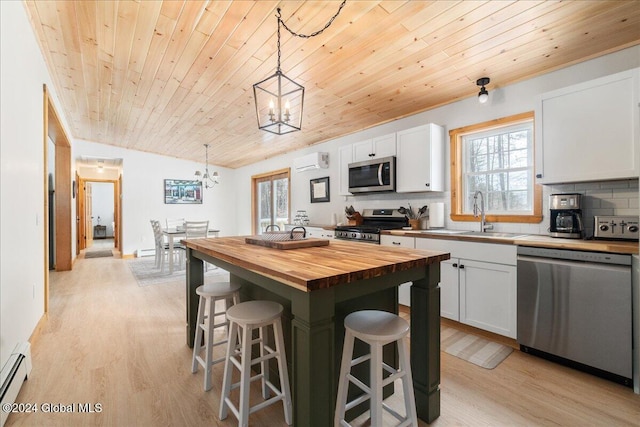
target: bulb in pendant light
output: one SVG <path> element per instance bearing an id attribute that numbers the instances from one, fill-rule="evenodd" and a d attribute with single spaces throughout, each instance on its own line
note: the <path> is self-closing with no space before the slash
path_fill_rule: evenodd
<path id="1" fill-rule="evenodd" d="M 490 78 L 486 77 L 484 77 L 477 80 L 476 84 L 481 87 L 480 91 L 478 95 L 478 101 L 483 104 L 487 102 L 489 97 L 489 94 L 485 87 L 490 81 Z"/>

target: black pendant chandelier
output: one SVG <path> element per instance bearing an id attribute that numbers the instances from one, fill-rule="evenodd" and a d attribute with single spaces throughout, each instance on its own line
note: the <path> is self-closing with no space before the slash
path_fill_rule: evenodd
<path id="1" fill-rule="evenodd" d="M 345 5 L 347 0 L 343 0 L 337 12 L 322 29 L 309 35 L 296 33 L 287 27 L 281 17 L 281 9 L 277 8 L 277 18 L 278 22 L 277 35 L 277 68 L 274 74 L 253 85 L 256 112 L 259 129 L 279 135 L 285 134 L 301 130 L 305 88 L 282 73 L 281 68 L 281 53 L 280 30 L 282 25 L 291 35 L 303 38 L 309 38 L 320 34 L 329 27 Z"/>

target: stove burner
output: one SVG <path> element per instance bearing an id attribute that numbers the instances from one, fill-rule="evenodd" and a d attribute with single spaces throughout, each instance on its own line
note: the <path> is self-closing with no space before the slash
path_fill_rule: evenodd
<path id="1" fill-rule="evenodd" d="M 407 225 L 407 219 L 395 209 L 365 209 L 363 212 L 363 224 L 358 226 L 350 225 L 337 226 L 335 229 L 335 239 L 358 241 L 379 244 L 381 230 L 398 229 Z"/>

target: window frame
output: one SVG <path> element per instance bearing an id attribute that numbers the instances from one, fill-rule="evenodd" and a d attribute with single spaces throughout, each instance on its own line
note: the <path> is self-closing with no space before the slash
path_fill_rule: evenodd
<path id="1" fill-rule="evenodd" d="M 471 214 L 464 214 L 464 202 L 462 195 L 464 165 L 462 141 L 463 137 L 469 134 L 482 132 L 514 125 L 525 122 L 531 121 L 535 133 L 534 118 L 534 111 L 523 113 L 455 129 L 449 131 L 450 139 L 451 203 L 451 220 L 458 221 L 476 222 L 479 220 Z M 498 214 L 486 213 L 486 222 L 525 223 L 539 223 L 543 221 L 542 208 L 542 186 L 535 181 L 535 142 L 532 147 L 533 151 L 532 155 L 533 163 L 531 170 L 533 185 L 533 210 L 531 214 Z"/>
<path id="2" fill-rule="evenodd" d="M 272 186 L 274 180 L 286 178 L 288 182 L 287 207 L 288 212 L 287 213 L 289 221 L 291 220 L 291 168 L 285 168 L 252 176 L 251 178 L 252 182 L 251 187 L 252 193 L 251 197 L 252 225 L 252 234 L 254 235 L 261 234 L 262 230 L 258 230 L 257 224 L 258 212 L 258 185 L 262 182 L 272 182 Z"/>

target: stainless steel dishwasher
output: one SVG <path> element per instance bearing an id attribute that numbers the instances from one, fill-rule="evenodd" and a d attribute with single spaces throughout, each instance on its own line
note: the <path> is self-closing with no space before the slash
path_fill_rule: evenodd
<path id="1" fill-rule="evenodd" d="M 528 247 L 518 247 L 517 274 L 517 339 L 522 351 L 540 356 L 578 368 L 632 387 L 632 283 L 630 255 Z"/>

